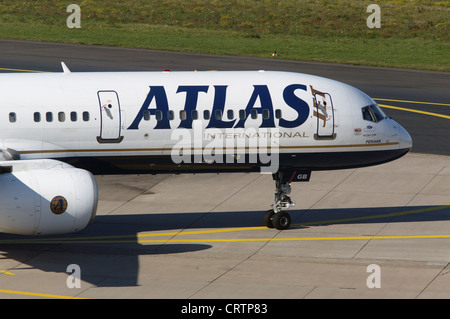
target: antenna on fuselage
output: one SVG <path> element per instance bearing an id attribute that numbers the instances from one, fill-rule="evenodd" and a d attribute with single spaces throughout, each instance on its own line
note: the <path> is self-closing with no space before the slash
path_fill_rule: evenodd
<path id="1" fill-rule="evenodd" d="M 71 72 L 70 70 L 64 62 L 61 62 L 62 70 L 63 68 L 63 73 L 68 74 L 66 73 L 71 73 Z"/>

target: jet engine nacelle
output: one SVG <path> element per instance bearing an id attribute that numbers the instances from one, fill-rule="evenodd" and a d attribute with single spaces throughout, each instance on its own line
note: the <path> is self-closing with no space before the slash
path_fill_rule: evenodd
<path id="1" fill-rule="evenodd" d="M 75 168 L 70 165 L 54 160 L 21 160 L 0 162 L 0 232 L 24 235 L 43 235 L 68 233 L 82 230 L 92 222 L 96 214 L 98 199 L 98 190 L 96 180 L 90 172 Z"/>

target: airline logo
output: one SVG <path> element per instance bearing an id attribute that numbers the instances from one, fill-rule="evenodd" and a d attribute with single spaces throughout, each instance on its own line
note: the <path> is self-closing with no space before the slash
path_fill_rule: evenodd
<path id="1" fill-rule="evenodd" d="M 55 196 L 50 203 L 50 208 L 53 213 L 57 215 L 59 215 L 63 213 L 67 210 L 68 204 L 66 198 L 65 198 L 62 196 Z"/>
<path id="2" fill-rule="evenodd" d="M 210 109 L 212 115 L 206 128 L 245 128 L 245 123 L 252 111 L 256 110 L 258 114 L 262 114 L 264 110 L 268 110 L 269 116 L 263 118 L 260 128 L 275 128 L 274 106 L 271 94 L 267 85 L 253 85 L 253 92 L 247 99 L 243 98 L 243 105 L 247 101 L 245 108 L 246 117 L 242 119 L 237 118 L 232 120 L 217 119 L 214 115 L 218 111 L 224 112 L 228 86 L 226 85 L 216 85 L 212 86 L 204 85 L 198 85 L 190 86 L 180 85 L 177 90 L 176 94 L 185 94 L 185 100 L 184 109 L 186 113 L 186 118 L 182 120 L 177 128 L 182 128 L 191 129 L 193 124 L 192 111 L 196 110 L 198 99 L 200 94 L 205 94 L 212 91 L 214 95 L 213 104 Z M 294 93 L 297 90 L 307 91 L 307 86 L 300 84 L 292 84 L 287 86 L 283 89 L 282 96 L 283 100 L 287 106 L 294 110 L 297 114 L 296 118 L 292 119 L 286 119 L 282 117 L 278 119 L 278 127 L 287 128 L 292 128 L 301 126 L 308 118 L 310 110 L 308 104 Z M 165 86 L 150 86 L 150 90 L 137 115 L 127 130 L 137 130 L 145 112 L 155 115 L 159 110 L 163 114 L 167 114 L 169 110 L 169 101 Z M 170 120 L 164 115 L 157 123 L 154 129 L 171 129 Z M 149 108 L 153 100 L 156 107 Z"/>

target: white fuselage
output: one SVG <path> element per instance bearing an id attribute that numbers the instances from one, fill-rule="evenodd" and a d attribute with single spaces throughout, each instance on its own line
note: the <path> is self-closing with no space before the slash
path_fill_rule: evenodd
<path id="1" fill-rule="evenodd" d="M 255 163 L 233 163 L 229 160 L 217 160 L 219 155 L 228 154 L 236 158 L 260 151 L 265 145 L 280 156 L 280 165 L 314 170 L 364 166 L 386 161 L 405 153 L 411 146 L 411 139 L 406 131 L 393 120 L 386 118 L 371 120 L 363 115 L 362 108 L 376 103 L 364 93 L 346 84 L 315 76 L 284 72 L 244 71 L 233 72 L 141 72 L 0 74 L 0 149 L 13 150 L 23 159 L 49 158 L 63 160 L 98 173 L 105 173 L 117 169 L 121 171 L 209 171 L 213 169 L 253 170 L 261 164 L 258 158 Z M 183 157 L 192 154 L 190 163 Z M 208 160 L 206 155 L 215 156 Z M 342 154 L 352 154 L 351 158 Z"/>

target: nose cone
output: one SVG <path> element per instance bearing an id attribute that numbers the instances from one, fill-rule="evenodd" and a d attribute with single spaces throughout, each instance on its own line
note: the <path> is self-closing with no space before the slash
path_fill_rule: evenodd
<path id="1" fill-rule="evenodd" d="M 398 131 L 399 139 L 399 149 L 411 150 L 412 146 L 412 139 L 410 135 L 407 130 L 397 123 L 395 123 Z"/>

